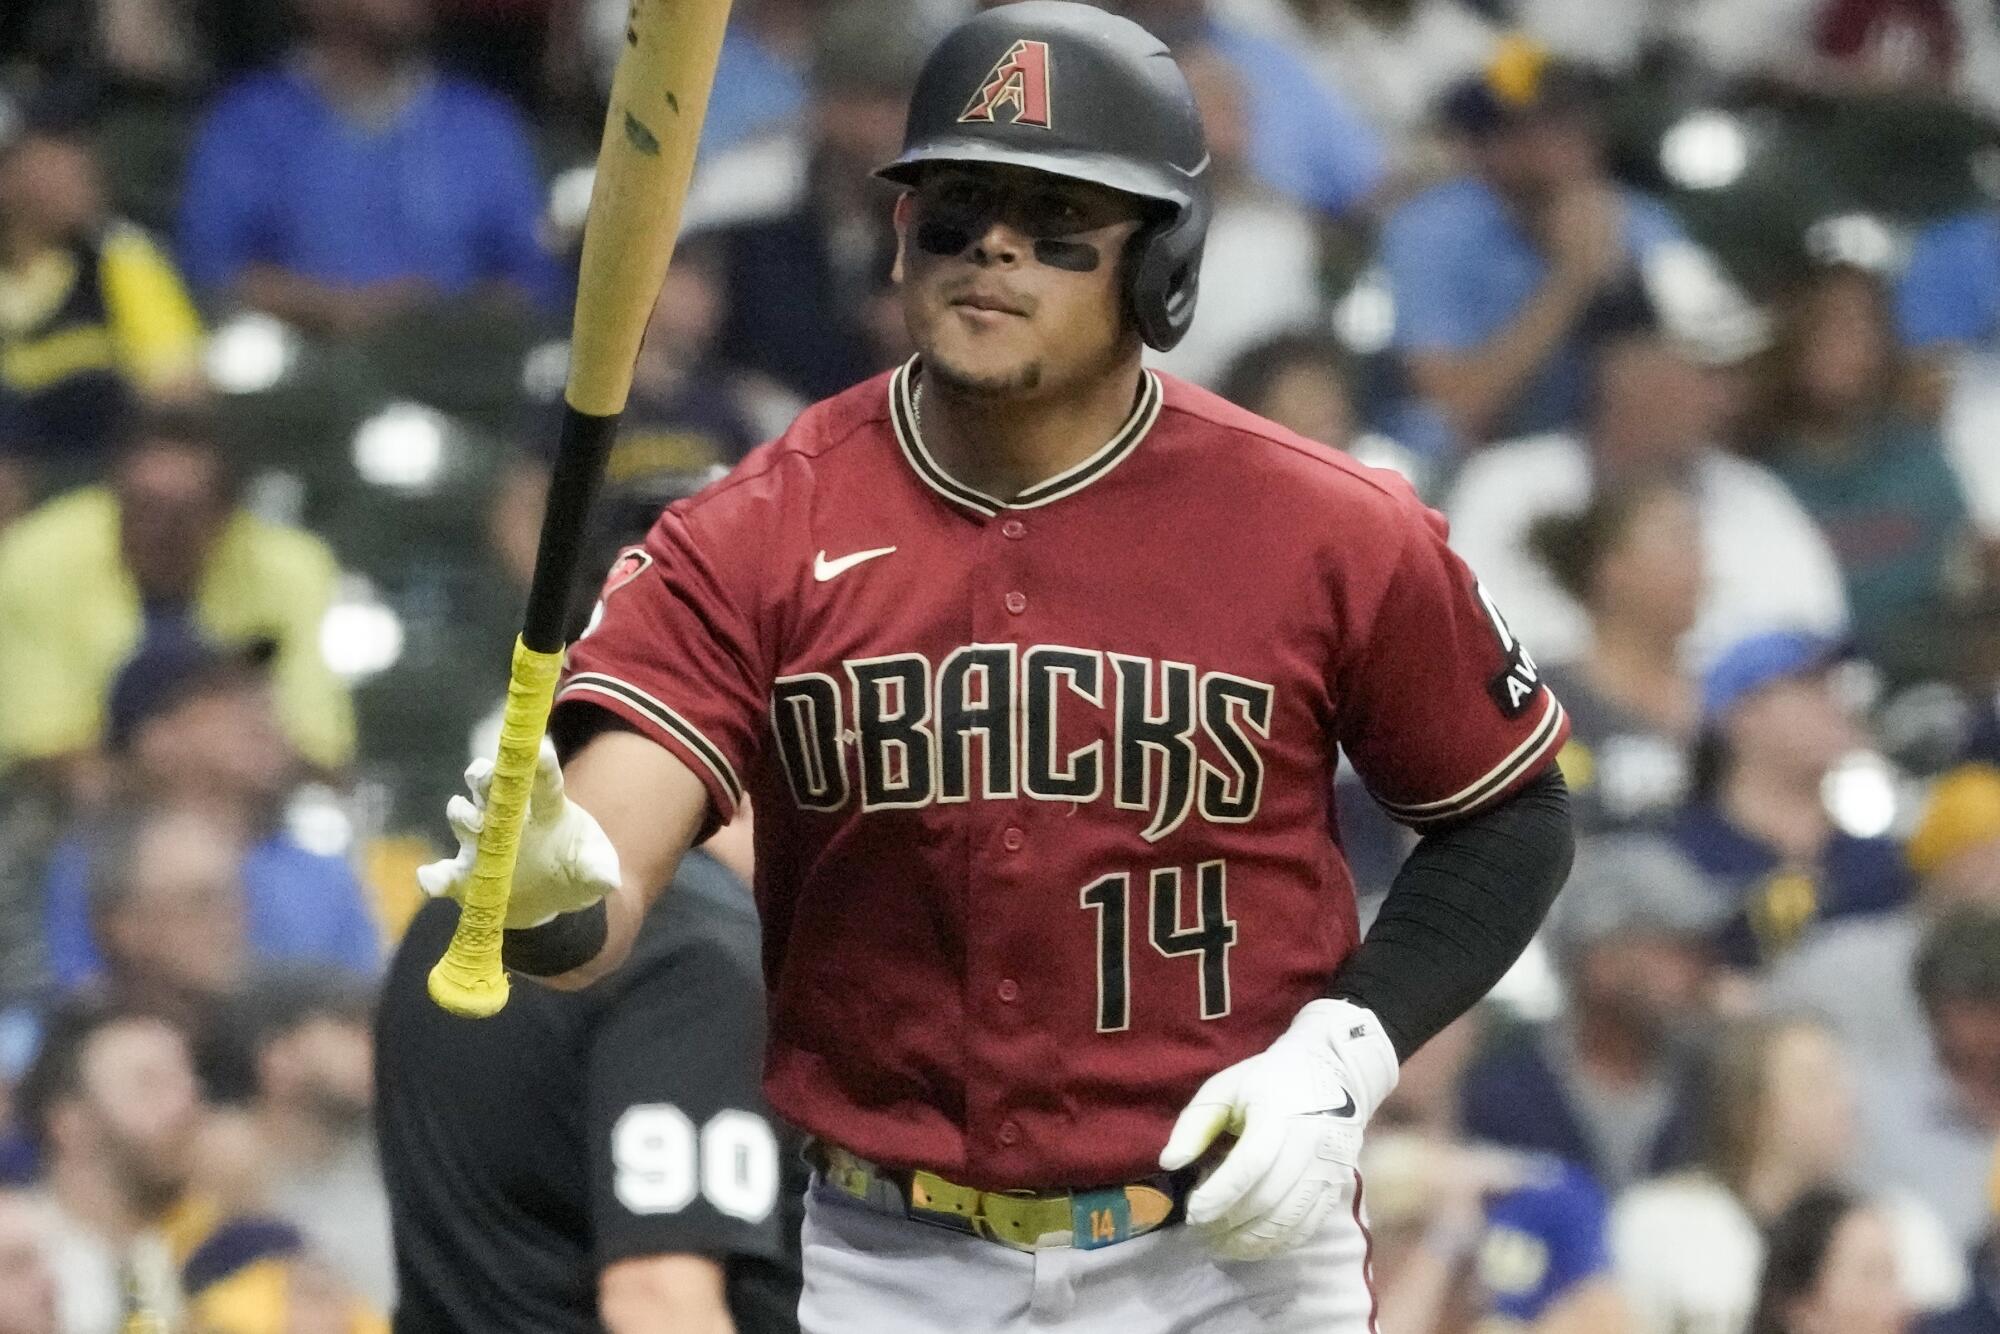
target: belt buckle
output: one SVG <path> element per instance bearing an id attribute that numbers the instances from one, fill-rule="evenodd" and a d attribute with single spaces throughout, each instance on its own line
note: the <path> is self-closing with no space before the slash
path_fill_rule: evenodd
<path id="1" fill-rule="evenodd" d="M 1041 1192 L 1027 1189 L 981 1193 L 978 1197 L 977 1231 L 982 1237 L 1017 1250 L 1032 1252 L 1042 1249 L 1045 1241 L 1052 1245 L 1070 1245 L 1073 1237 L 1073 1214 L 1070 1206 L 1071 1196 L 1066 1192 Z"/>
<path id="2" fill-rule="evenodd" d="M 931 1172 L 918 1170 L 910 1173 L 907 1206 L 908 1214 L 913 1220 L 979 1235 L 983 1201 L 980 1192 L 949 1181 Z"/>
<path id="3" fill-rule="evenodd" d="M 908 1173 L 906 1190 L 870 1163 L 835 1146 L 819 1144 L 815 1155 L 824 1180 L 835 1189 L 874 1208 L 1027 1252 L 1041 1250 L 1043 1239 L 1082 1250 L 1097 1249 L 1151 1232 L 1170 1220 L 1175 1208 L 1175 1194 L 1152 1181 L 1076 1192 L 1040 1192 L 1029 1190 L 990 1192 L 952 1182 L 934 1173 L 920 1170 Z"/>

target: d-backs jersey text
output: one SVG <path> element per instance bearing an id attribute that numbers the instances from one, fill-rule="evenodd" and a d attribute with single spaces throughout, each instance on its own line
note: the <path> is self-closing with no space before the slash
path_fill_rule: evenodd
<path id="1" fill-rule="evenodd" d="M 752 800 L 771 1016 L 766 1093 L 781 1115 L 855 1153 L 993 1188 L 1100 1184 L 1149 1174 L 1173 1117 L 1207 1075 L 1266 1046 L 1329 981 L 1358 938 L 1352 883 L 1339 851 L 1330 795 L 1340 748 L 1392 814 L 1419 829 L 1493 804 L 1547 767 L 1568 730 L 1562 708 L 1446 542 L 1443 523 L 1394 475 L 1368 469 L 1175 379 L 1146 372 L 1129 421 L 1082 463 L 1003 504 L 947 476 L 920 437 L 912 363 L 814 407 L 725 481 L 674 508 L 616 565 L 559 693 L 559 712 L 596 705 L 673 751 L 705 782 L 719 818 Z"/>

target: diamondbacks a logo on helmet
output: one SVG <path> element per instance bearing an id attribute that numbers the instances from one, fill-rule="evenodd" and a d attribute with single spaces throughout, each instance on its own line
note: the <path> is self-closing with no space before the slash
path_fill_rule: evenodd
<path id="1" fill-rule="evenodd" d="M 1023 39 L 1017 41 L 994 66 L 959 117 L 960 122 L 995 122 L 1003 111 L 1009 113 L 1006 118 L 1015 124 L 1051 128 L 1049 73 L 1050 51 L 1046 42 Z"/>

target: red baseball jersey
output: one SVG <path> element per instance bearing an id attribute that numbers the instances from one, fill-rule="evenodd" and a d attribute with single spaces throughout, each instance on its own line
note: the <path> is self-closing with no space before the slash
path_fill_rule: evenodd
<path id="1" fill-rule="evenodd" d="M 643 546 L 622 555 L 559 693 L 559 708 L 604 707 L 681 758 L 707 785 L 718 819 L 751 798 L 771 1012 L 766 1090 L 779 1114 L 854 1153 L 991 1188 L 1085 1186 L 1148 1175 L 1174 1117 L 1206 1076 L 1267 1046 L 1326 985 L 1358 938 L 1352 882 L 1339 850 L 1331 793 L 1340 748 L 1391 812 L 1419 828 L 1496 803 L 1547 767 L 1568 731 L 1564 712 L 1445 538 L 1445 525 L 1396 475 L 1367 468 L 1184 383 L 1148 371 L 1132 415 L 1112 440 L 1071 469 L 1003 503 L 949 477 L 924 446 L 914 403 L 915 362 L 813 407 L 724 481 L 665 512 Z"/>

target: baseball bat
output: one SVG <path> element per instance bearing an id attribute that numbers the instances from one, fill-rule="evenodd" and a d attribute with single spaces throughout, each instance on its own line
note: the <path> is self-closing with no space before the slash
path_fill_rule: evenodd
<path id="1" fill-rule="evenodd" d="M 730 0 L 631 0 L 624 46 L 614 74 L 583 241 L 564 414 L 521 635 L 515 642 L 499 745 L 472 874 L 450 946 L 429 975 L 429 994 L 443 1009 L 468 1017 L 489 1017 L 506 1004 L 509 983 L 501 961 L 502 934 L 521 829 L 562 661 L 569 600 L 592 502 L 628 395 L 641 340 L 668 268 L 719 57 Z"/>

